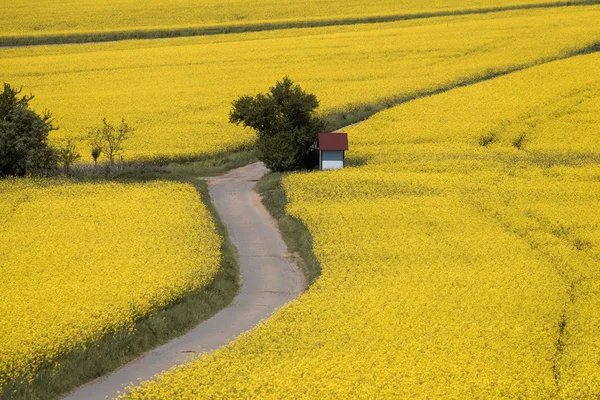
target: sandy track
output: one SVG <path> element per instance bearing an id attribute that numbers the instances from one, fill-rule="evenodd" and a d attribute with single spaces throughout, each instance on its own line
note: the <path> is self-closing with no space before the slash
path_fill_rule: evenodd
<path id="1" fill-rule="evenodd" d="M 231 305 L 183 335 L 145 354 L 128 364 L 71 392 L 65 399 L 98 400 L 112 397 L 131 382 L 139 382 L 138 378 L 145 380 L 152 378 L 155 374 L 185 362 L 192 355 L 212 351 L 224 345 L 236 336 L 252 328 L 261 320 L 271 315 L 274 310 L 298 296 L 306 288 L 305 280 L 297 265 L 289 260 L 286 246 L 282 239 L 275 222 L 263 206 L 258 195 L 253 189 L 256 183 L 268 170 L 260 163 L 255 163 L 232 171 L 224 175 L 208 179 L 209 191 L 220 217 L 228 230 L 231 240 L 238 250 L 241 278 L 241 288 Z"/>

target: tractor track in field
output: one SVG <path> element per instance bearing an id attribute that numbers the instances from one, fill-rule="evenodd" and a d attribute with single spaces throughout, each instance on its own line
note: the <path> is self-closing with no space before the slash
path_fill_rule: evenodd
<path id="1" fill-rule="evenodd" d="M 291 259 L 276 223 L 264 207 L 259 196 L 253 189 L 257 181 L 268 172 L 262 163 L 254 163 L 231 171 L 223 175 L 207 179 L 211 198 L 223 223 L 227 229 L 231 240 L 238 252 L 241 287 L 232 304 L 181 336 L 144 354 L 135 360 L 106 375 L 76 389 L 63 398 L 70 400 L 91 400 L 111 398 L 132 383 L 139 383 L 139 379 L 147 380 L 159 373 L 186 362 L 193 356 L 213 351 L 228 343 L 235 337 L 251 329 L 277 309 L 300 295 L 306 288 L 304 276 L 296 264 Z"/>
<path id="2" fill-rule="evenodd" d="M 189 361 L 192 356 L 211 352 L 225 345 L 242 333 L 252 329 L 262 320 L 268 317 L 277 309 L 300 295 L 306 288 L 306 281 L 298 266 L 293 262 L 274 220 L 263 206 L 259 196 L 253 189 L 257 181 L 268 172 L 262 163 L 255 163 L 229 171 L 223 175 L 207 178 L 211 198 L 232 242 L 238 251 L 241 288 L 231 305 L 219 312 L 213 317 L 203 322 L 185 334 L 144 354 L 135 360 L 106 375 L 79 387 L 65 396 L 67 400 L 98 400 L 117 395 L 118 391 L 132 383 L 150 379 L 159 373 Z M 378 112 L 410 101 L 439 94 L 462 87 L 472 85 L 540 65 L 581 55 L 600 52 L 600 42 L 595 42 L 578 49 L 540 61 L 490 73 L 476 79 L 469 79 L 427 92 L 394 100 L 368 114 L 365 119 Z M 336 131 L 360 124 L 364 120 L 360 120 Z"/>

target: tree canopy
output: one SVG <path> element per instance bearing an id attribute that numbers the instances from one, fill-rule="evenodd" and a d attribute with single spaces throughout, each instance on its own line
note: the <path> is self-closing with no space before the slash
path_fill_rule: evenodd
<path id="1" fill-rule="evenodd" d="M 298 85 L 286 76 L 266 93 L 253 96 L 244 95 L 234 101 L 229 116 L 230 122 L 252 128 L 257 132 L 257 140 L 256 145 L 258 157 L 270 170 L 279 171 L 313 168 L 317 165 L 318 161 L 316 146 L 318 132 L 324 130 L 326 125 L 323 119 L 315 114 L 315 109 L 319 107 L 319 102 L 314 94 L 307 93 Z"/>
<path id="2" fill-rule="evenodd" d="M 41 116 L 29 108 L 29 103 L 33 98 L 32 94 L 20 96 L 22 89 L 13 88 L 5 82 L 0 97 L 0 176 L 14 175 L 21 176 L 43 172 L 56 168 L 57 162 L 57 154 L 47 143 L 48 133 L 55 129 L 52 123 L 52 115 L 48 112 L 44 112 Z"/>

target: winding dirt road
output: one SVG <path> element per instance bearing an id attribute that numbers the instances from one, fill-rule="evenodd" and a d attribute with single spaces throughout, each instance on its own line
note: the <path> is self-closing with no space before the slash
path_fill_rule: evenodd
<path id="1" fill-rule="evenodd" d="M 139 378 L 146 380 L 163 371 L 188 360 L 191 355 L 212 351 L 226 344 L 236 336 L 252 328 L 261 320 L 271 315 L 273 311 L 298 296 L 305 288 L 306 284 L 302 274 L 295 263 L 291 262 L 285 245 L 274 221 L 263 206 L 258 195 L 253 189 L 256 183 L 268 170 L 260 163 L 255 163 L 232 171 L 224 175 L 208 179 L 209 191 L 221 219 L 225 225 L 232 241 L 238 250 L 241 279 L 241 288 L 231 305 L 191 330 L 186 334 L 148 352 L 137 359 L 106 376 L 97 379 L 68 394 L 64 399 L 75 400 L 104 400 L 106 396 L 110 398 L 132 382 L 137 383 Z"/>

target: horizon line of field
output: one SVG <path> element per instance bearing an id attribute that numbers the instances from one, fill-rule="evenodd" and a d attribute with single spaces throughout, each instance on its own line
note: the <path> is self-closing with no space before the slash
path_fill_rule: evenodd
<path id="1" fill-rule="evenodd" d="M 41 35 L 0 36 L 0 48 L 7 48 L 33 46 L 111 42 L 126 40 L 144 40 L 216 35 L 303 28 L 315 28 L 319 27 L 382 23 L 408 20 L 490 13 L 535 9 L 554 8 L 576 6 L 590 6 L 600 4 L 600 0 L 583 0 L 565 1 L 561 0 L 553 2 L 511 5 L 495 7 L 470 8 L 462 10 L 448 10 L 432 12 L 425 12 L 382 15 L 372 15 L 356 17 L 341 17 L 326 19 L 317 18 L 305 20 L 269 21 L 243 24 L 191 26 L 182 28 L 170 28 L 134 30 L 120 30 L 101 32 L 64 33 Z"/>

